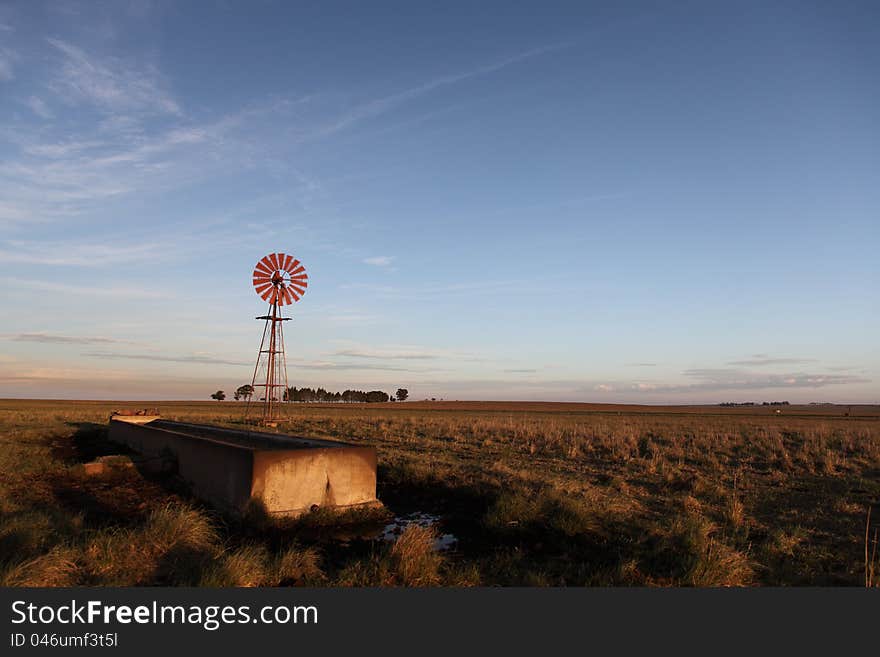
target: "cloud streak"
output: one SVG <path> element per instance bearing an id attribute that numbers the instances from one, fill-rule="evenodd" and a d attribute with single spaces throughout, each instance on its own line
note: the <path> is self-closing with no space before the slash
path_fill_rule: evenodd
<path id="1" fill-rule="evenodd" d="M 13 62 L 18 58 L 15 52 L 5 48 L 0 48 L 0 82 L 9 81 L 15 78 L 14 67 Z"/>
<path id="2" fill-rule="evenodd" d="M 339 356 L 364 359 L 382 359 L 393 360 L 397 359 L 412 360 L 423 360 L 440 358 L 438 354 L 419 350 L 418 348 L 397 350 L 389 349 L 367 349 L 352 348 L 348 349 L 343 349 L 333 352 L 332 356 Z"/>
<path id="3" fill-rule="evenodd" d="M 815 359 L 797 358 L 771 358 L 761 354 L 756 354 L 750 359 L 734 361 L 729 361 L 729 365 L 753 367 L 771 366 L 778 365 L 792 365 L 816 362 Z"/>
<path id="4" fill-rule="evenodd" d="M 88 352 L 81 354 L 86 357 L 109 360 L 126 360 L 179 363 L 202 365 L 219 365 L 242 366 L 253 368 L 253 361 L 241 361 L 203 354 L 179 355 L 146 354 L 140 353 L 133 354 L 104 352 Z M 288 363 L 288 371 L 299 369 L 319 371 L 379 371 L 402 372 L 435 372 L 444 370 L 432 369 L 418 369 L 388 365 L 323 361 L 312 361 L 291 359 Z"/>
<path id="5" fill-rule="evenodd" d="M 512 65 L 555 51 L 573 46 L 574 42 L 564 42 L 531 49 L 497 61 L 462 72 L 438 77 L 421 84 L 391 95 L 372 100 L 355 107 L 344 115 L 318 132 L 315 136 L 327 136 L 363 121 L 386 113 L 403 104 L 442 88 L 470 79 L 494 73 Z"/>
<path id="6" fill-rule="evenodd" d="M 713 392 L 748 391 L 779 389 L 815 389 L 833 386 L 871 383 L 870 379 L 852 375 L 834 375 L 799 372 L 780 374 L 755 373 L 731 368 L 703 368 L 685 370 L 682 375 L 698 380 L 694 383 L 663 383 L 642 381 L 630 383 L 606 382 L 591 386 L 592 390 L 604 392 L 659 393 L 690 393 Z"/>
<path id="7" fill-rule="evenodd" d="M 386 267 L 391 265 L 394 257 L 388 256 L 375 256 L 373 257 L 368 257 L 363 260 L 364 263 L 373 266 L 382 267 Z"/>
<path id="8" fill-rule="evenodd" d="M 27 342 L 49 344 L 115 344 L 125 342 L 120 340 L 105 337 L 85 336 L 73 336 L 37 332 L 33 333 L 20 333 L 9 336 L 5 336 L 6 339 L 18 342 Z"/>
<path id="9" fill-rule="evenodd" d="M 35 114 L 41 118 L 48 120 L 54 118 L 54 115 L 43 100 L 35 96 L 31 96 L 24 101 L 26 106 L 30 108 Z"/>
<path id="10" fill-rule="evenodd" d="M 157 71 L 150 67 L 139 69 L 116 58 L 104 56 L 99 59 L 90 55 L 80 48 L 60 39 L 48 38 L 48 43 L 62 55 L 63 59 L 59 73 L 50 84 L 51 88 L 72 104 L 87 103 L 107 112 L 139 112 L 179 115 L 183 112 L 179 105 L 163 88 Z"/>
<path id="11" fill-rule="evenodd" d="M 396 372 L 423 373 L 445 371 L 437 368 L 413 368 L 389 365 L 357 363 L 352 363 L 324 361 L 300 361 L 289 364 L 289 370 L 302 369 L 322 371 L 383 371 Z"/>
<path id="12" fill-rule="evenodd" d="M 83 286 L 55 283 L 48 281 L 14 278 L 16 277 L 6 277 L 0 279 L 8 288 L 16 288 L 21 287 L 62 294 L 123 299 L 153 299 L 170 298 L 169 294 L 152 290 L 132 287 L 113 286 L 109 287 Z"/>
<path id="13" fill-rule="evenodd" d="M 205 355 L 191 355 L 165 356 L 157 354 L 129 354 L 98 352 L 83 353 L 83 356 L 94 358 L 114 360 L 133 360 L 195 364 L 223 365 L 246 366 L 253 366 L 253 362 L 238 361 L 217 357 Z"/>
<path id="14" fill-rule="evenodd" d="M 51 266 L 96 267 L 111 265 L 128 264 L 133 262 L 156 259 L 162 253 L 162 245 L 155 243 L 128 245 L 101 244 L 94 241 L 72 242 L 36 242 L 17 240 L 8 240 L 0 246 L 0 263 L 11 263 Z"/>

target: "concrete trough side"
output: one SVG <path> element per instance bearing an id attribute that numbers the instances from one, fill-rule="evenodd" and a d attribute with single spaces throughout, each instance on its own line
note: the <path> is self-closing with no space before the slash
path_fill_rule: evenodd
<path id="1" fill-rule="evenodd" d="M 268 513 L 283 516 L 296 516 L 315 508 L 345 509 L 360 506 L 381 506 L 376 497 L 376 448 L 324 440 L 316 440 L 276 434 L 243 431 L 156 419 L 146 422 L 140 416 L 133 422 L 126 416 L 113 416 L 110 421 L 110 440 L 126 445 L 156 463 L 170 458 L 175 461 L 178 475 L 189 484 L 194 494 L 220 509 L 235 513 L 243 511 L 252 499 L 262 503 Z"/>

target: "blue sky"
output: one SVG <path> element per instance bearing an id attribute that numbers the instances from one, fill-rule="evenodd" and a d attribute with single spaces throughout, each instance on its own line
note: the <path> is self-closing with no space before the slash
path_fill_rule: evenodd
<path id="1" fill-rule="evenodd" d="M 270 251 L 292 253 L 306 264 L 312 284 L 286 324 L 290 383 L 339 389 L 409 389 L 413 398 L 554 400 L 662 403 L 760 400 L 879 402 L 880 242 L 880 9 L 876 3 L 453 3 L 133 2 L 6 2 L 0 10 L 0 396 L 149 399 L 199 398 L 249 382 L 262 328 L 254 318 L 265 310 L 249 279 L 255 262 Z"/>

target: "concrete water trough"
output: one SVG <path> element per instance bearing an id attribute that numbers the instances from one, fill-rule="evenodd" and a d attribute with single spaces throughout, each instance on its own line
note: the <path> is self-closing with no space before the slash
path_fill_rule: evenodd
<path id="1" fill-rule="evenodd" d="M 114 414 L 110 419 L 109 440 L 123 444 L 145 457 L 143 464 L 173 462 L 179 476 L 188 483 L 194 494 L 224 511 L 241 513 L 253 500 L 262 504 L 268 513 L 281 516 L 296 516 L 317 508 L 344 509 L 361 506 L 381 506 L 376 497 L 376 474 L 377 458 L 375 448 L 332 441 L 163 420 L 155 415 L 136 415 Z"/>

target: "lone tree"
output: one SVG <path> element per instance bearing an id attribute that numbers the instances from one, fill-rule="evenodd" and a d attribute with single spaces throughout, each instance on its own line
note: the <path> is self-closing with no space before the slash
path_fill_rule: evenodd
<path id="1" fill-rule="evenodd" d="M 408 390 L 403 388 L 399 388 L 401 389 L 398 389 L 395 396 L 398 401 L 405 401 L 408 397 Z"/>
<path id="2" fill-rule="evenodd" d="M 225 392 L 221 390 L 217 391 L 211 395 L 211 398 L 216 400 L 219 401 L 225 400 L 226 396 Z"/>
<path id="3" fill-rule="evenodd" d="M 236 389 L 234 395 L 234 399 L 237 401 L 241 399 L 249 400 L 254 392 L 254 388 L 249 384 L 245 384 Z"/>

